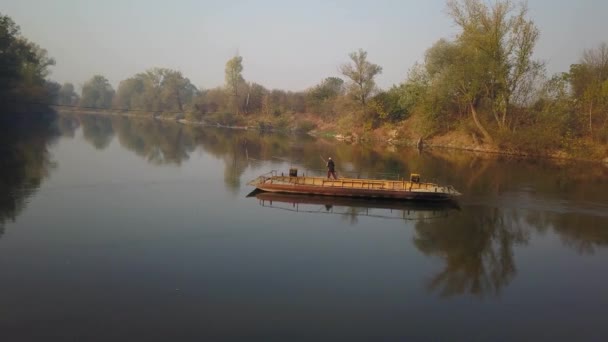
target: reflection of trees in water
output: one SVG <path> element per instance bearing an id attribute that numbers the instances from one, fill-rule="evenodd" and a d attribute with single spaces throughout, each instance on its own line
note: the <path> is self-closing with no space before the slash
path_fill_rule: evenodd
<path id="1" fill-rule="evenodd" d="M 73 138 L 75 135 L 76 130 L 80 127 L 80 122 L 76 116 L 72 115 L 58 115 L 56 121 L 56 125 L 59 132 L 61 136 Z"/>
<path id="2" fill-rule="evenodd" d="M 483 158 L 457 153 L 418 153 L 410 148 L 388 153 L 371 146 L 341 144 L 308 137 L 295 139 L 280 134 L 260 134 L 256 131 L 243 131 L 192 127 L 146 119 L 134 119 L 123 117 L 60 116 L 52 130 L 49 121 L 0 122 L 0 237 L 4 231 L 4 224 L 16 218 L 53 167 L 47 147 L 59 131 L 63 136 L 74 136 L 74 132 L 81 124 L 86 141 L 98 148 L 106 148 L 115 133 L 121 145 L 154 164 L 182 164 L 197 147 L 224 162 L 224 183 L 230 191 L 237 193 L 242 185 L 241 178 L 246 169 L 259 167 L 259 163 L 248 160 L 247 156 L 263 161 L 277 161 L 274 157 L 285 157 L 302 169 L 325 169 L 319 155 L 336 159 L 338 168 L 348 164 L 363 175 L 391 171 L 403 174 L 413 171 L 421 172 L 426 179 L 444 180 L 471 197 L 500 198 L 505 193 L 517 194 L 523 191 L 527 199 L 545 204 L 540 208 L 503 208 L 516 203 L 498 203 L 469 207 L 461 212 L 453 212 L 448 219 L 416 221 L 414 244 L 424 255 L 440 257 L 444 263 L 441 270 L 427 282 L 428 289 L 443 296 L 469 294 L 479 296 L 496 295 L 513 280 L 517 273 L 513 252 L 515 246 L 528 244 L 530 233 L 552 231 L 559 235 L 564 244 L 582 254 L 593 254 L 596 249 L 608 247 L 608 218 L 600 206 L 595 208 L 592 203 L 604 203 L 608 169 L 581 164 L 556 165 L 549 162 L 528 162 Z M 354 207 L 340 215 L 354 225 L 366 209 Z M 580 204 L 582 209 L 564 213 L 552 206 L 556 201 Z M 323 210 L 333 210 L 330 205 Z"/>
<path id="3" fill-rule="evenodd" d="M 144 119 L 132 119 L 124 117 L 117 117 L 112 119 L 112 124 L 118 136 L 119 141 L 123 147 L 134 152 L 138 155 L 147 159 L 150 163 L 157 164 L 172 164 L 181 165 L 182 162 L 188 160 L 191 153 L 195 147 L 189 134 L 186 133 L 183 125 L 171 124 L 166 124 L 156 120 Z"/>
<path id="4" fill-rule="evenodd" d="M 115 134 L 117 135 L 121 145 L 127 149 L 146 159 L 152 164 L 173 164 L 180 165 L 183 161 L 188 160 L 190 154 L 195 148 L 191 137 L 185 130 L 183 125 L 161 122 L 156 120 L 121 117 L 112 117 L 100 115 L 73 115 L 63 114 L 60 122 L 60 128 L 67 131 L 66 135 L 74 134 L 67 129 L 75 125 L 71 121 L 75 118 L 82 127 L 84 139 L 97 148 L 102 149 L 106 148 Z"/>
<path id="5" fill-rule="evenodd" d="M 241 185 L 240 179 L 247 166 L 247 162 L 243 156 L 244 149 L 246 146 L 246 140 L 235 136 L 232 141 L 226 145 L 233 147 L 230 152 L 222 157 L 225 165 L 224 172 L 224 182 L 227 188 L 231 190 L 234 193 L 238 193 Z"/>
<path id="6" fill-rule="evenodd" d="M 114 132 L 111 121 L 109 117 L 89 115 L 84 115 L 80 116 L 80 123 L 83 129 L 83 137 L 97 149 L 105 149 L 110 143 L 114 135 Z"/>
<path id="7" fill-rule="evenodd" d="M 429 291 L 438 291 L 442 296 L 451 296 L 465 294 L 470 294 L 482 296 L 486 294 L 499 294 L 501 289 L 511 281 L 517 272 L 513 257 L 513 247 L 517 244 L 526 244 L 529 238 L 527 231 L 523 229 L 515 212 L 508 213 L 497 208 L 477 207 L 470 209 L 475 212 L 466 214 L 461 213 L 453 215 L 449 220 L 425 221 L 417 222 L 414 243 L 417 248 L 426 255 L 441 257 L 445 262 L 444 268 L 428 282 Z"/>
<path id="8" fill-rule="evenodd" d="M 608 246 L 608 217 L 603 210 L 597 209 L 602 210 L 595 213 L 591 212 L 586 214 L 568 213 L 534 212 L 529 213 L 526 217 L 526 222 L 540 232 L 543 233 L 551 229 L 559 235 L 564 245 L 574 249 L 580 254 L 594 254 L 596 249 Z"/>
<path id="9" fill-rule="evenodd" d="M 527 227 L 541 233 L 551 230 L 559 236 L 565 245 L 576 250 L 580 253 L 592 253 L 597 247 L 608 247 L 608 218 L 605 213 L 605 194 L 608 190 L 605 180 L 608 176 L 608 168 L 596 165 L 577 162 L 558 164 L 552 161 L 528 161 L 499 157 L 490 158 L 486 155 L 482 158 L 460 153 L 447 153 L 430 157 L 426 165 L 420 165 L 423 175 L 448 169 L 455 176 L 450 183 L 467 196 L 495 200 L 494 204 L 486 203 L 486 205 L 501 208 L 514 206 L 514 209 L 499 209 L 503 214 L 497 217 L 503 217 L 506 210 L 514 214 L 519 213 L 521 220 Z M 479 218 L 470 224 L 479 226 L 483 222 L 487 222 L 484 226 L 493 227 L 497 232 L 516 233 L 511 240 L 518 244 L 517 221 L 505 227 L 505 220 L 487 220 L 492 217 L 485 212 L 483 221 Z M 483 243 L 469 248 L 477 248 L 481 254 L 487 249 Z M 482 213 L 483 208 L 476 208 L 476 211 L 467 215 L 475 216 Z M 450 230 L 446 228 L 446 234 L 453 234 Z M 453 265 L 448 265 L 446 269 L 454 269 Z M 455 226 L 463 223 L 454 221 Z M 464 232 L 470 232 L 468 227 Z M 508 192 L 511 196 L 505 197 Z"/>
<path id="10" fill-rule="evenodd" d="M 171 122 L 123 117 L 100 117 L 81 115 L 79 121 L 88 136 L 87 140 L 97 146 L 106 146 L 115 131 L 122 146 L 155 164 L 182 164 L 197 147 L 224 162 L 224 183 L 231 192 L 237 193 L 242 186 L 241 177 L 247 168 L 269 167 L 267 161 L 278 162 L 277 156 L 288 160 L 308 174 L 324 174 L 325 166 L 320 157 L 333 156 L 339 176 L 381 177 L 387 172 L 407 177 L 410 172 L 421 173 L 424 179 L 452 185 L 468 197 L 501 198 L 504 193 L 520 193 L 522 188 L 529 188 L 528 196 L 536 201 L 549 203 L 565 199 L 574 203 L 585 202 L 603 203 L 607 190 L 603 180 L 608 178 L 608 169 L 577 163 L 557 164 L 550 161 L 525 161 L 504 157 L 436 149 L 420 153 L 414 148 L 385 149 L 377 144 L 343 144 L 332 140 L 318 139 L 307 136 L 295 137 L 278 134 L 266 134 L 253 130 L 234 130 L 186 126 Z M 546 214 L 541 218 L 531 217 L 540 210 L 529 210 L 525 220 L 538 231 L 552 229 L 562 237 L 565 244 L 582 252 L 588 252 L 597 247 L 606 245 L 606 232 L 599 228 L 606 222 L 584 215 Z M 487 235 L 493 221 L 486 222 L 479 218 L 470 224 L 487 227 L 480 230 Z M 60 122 L 59 126 L 62 131 L 73 132 L 74 123 Z M 506 231 L 500 226 L 502 221 L 496 218 L 496 232 Z M 355 212 L 345 216 L 349 220 L 355 220 Z M 480 248 L 486 245 L 481 244 L 469 246 Z M 260 168 L 260 174 L 271 170 Z M 266 163 L 253 162 L 249 157 Z M 494 207 L 501 207 L 502 203 L 494 203 Z M 492 241 L 499 241 L 490 234 Z M 486 213 L 486 218 L 493 217 Z M 535 225 L 534 220 L 541 220 Z"/>
<path id="11" fill-rule="evenodd" d="M 314 162 L 309 163 L 319 168 L 319 155 L 318 151 L 308 153 L 297 146 L 305 146 L 310 149 L 314 149 L 315 145 L 307 143 L 314 140 L 310 137 L 302 137 L 296 145 L 289 136 L 278 134 L 261 134 L 257 131 L 234 130 L 186 126 L 172 122 L 124 117 L 113 117 L 90 115 L 75 115 L 83 128 L 83 133 L 87 141 L 99 148 L 105 148 L 115 132 L 118 137 L 120 144 L 127 149 L 155 164 L 179 164 L 188 159 L 190 155 L 197 147 L 201 147 L 207 153 L 223 160 L 225 165 L 224 178 L 227 186 L 237 191 L 241 186 L 240 177 L 248 166 L 252 164 L 247 156 L 260 160 L 271 160 L 273 156 L 282 156 L 295 162 L 307 156 Z M 68 137 L 70 134 L 70 120 L 65 119 L 60 122 Z"/>
<path id="12" fill-rule="evenodd" d="M 205 152 L 222 160 L 224 164 L 224 181 L 226 186 L 234 193 L 238 192 L 241 186 L 241 176 L 248 167 L 255 167 L 255 163 L 248 159 L 248 157 L 258 160 L 272 160 L 273 156 L 290 156 L 293 147 L 288 136 L 277 134 L 272 135 L 260 134 L 256 131 L 231 130 L 219 129 L 200 129 L 189 127 L 188 130 L 192 135 L 196 145 L 201 147 Z"/>
<path id="13" fill-rule="evenodd" d="M 581 254 L 594 254 L 596 248 L 608 246 L 608 219 L 604 217 L 585 216 L 573 214 L 561 215 L 555 219 L 553 225 L 555 232 L 559 234 L 564 244 L 574 249 Z"/>
<path id="14" fill-rule="evenodd" d="M 188 140 L 192 145 L 192 150 L 197 147 L 201 148 L 209 154 L 222 160 L 224 164 L 224 183 L 226 187 L 236 194 L 240 188 L 241 184 L 240 179 L 248 164 L 246 159 L 244 147 L 245 147 L 247 140 L 241 136 L 240 132 L 232 130 L 204 129 L 184 126 L 183 134 L 188 136 Z"/>
<path id="15" fill-rule="evenodd" d="M 29 199 L 36 191 L 49 173 L 53 166 L 49 156 L 48 149 L 49 144 L 53 142 L 57 135 L 57 131 L 53 129 L 52 116 L 25 115 L 21 117 L 0 117 L 0 236 L 4 231 L 4 224 L 9 221 L 14 221 L 19 214 L 25 207 Z"/>

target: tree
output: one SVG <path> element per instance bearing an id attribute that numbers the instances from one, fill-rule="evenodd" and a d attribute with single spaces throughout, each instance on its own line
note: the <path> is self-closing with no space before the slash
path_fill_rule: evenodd
<path id="1" fill-rule="evenodd" d="M 121 81 L 116 94 L 115 104 L 118 108 L 126 110 L 134 109 L 155 112 L 183 112 L 192 109 L 194 100 L 198 92 L 195 86 L 191 84 L 190 80 L 182 75 L 180 71 L 162 68 L 152 68 L 143 73 L 139 73 L 128 79 Z"/>
<path id="2" fill-rule="evenodd" d="M 514 105 L 525 104 L 532 89 L 534 80 L 543 70 L 542 63 L 532 60 L 532 53 L 540 32 L 531 20 L 527 19 L 527 7 L 523 2 L 516 7 L 510 0 L 499 0 L 488 7 L 482 0 L 449 0 L 447 5 L 449 14 L 461 31 L 453 43 L 442 39 L 427 52 L 427 69 L 431 75 L 436 75 L 439 81 L 449 85 L 460 104 L 467 107 L 476 126 L 488 142 L 494 141 L 480 117 L 480 108 L 490 112 L 499 129 L 508 129 L 511 123 L 510 114 Z"/>
<path id="3" fill-rule="evenodd" d="M 243 69 L 242 60 L 242 56 L 237 55 L 227 61 L 225 68 L 225 80 L 227 89 L 233 100 L 233 104 L 235 113 L 238 114 L 240 105 L 239 96 L 239 88 L 244 81 L 242 74 Z"/>
<path id="4" fill-rule="evenodd" d="M 55 64 L 55 60 L 49 57 L 46 50 L 31 42 L 21 36 L 19 27 L 11 18 L 0 13 L 0 102 L 39 102 L 44 103 L 50 100 L 48 91 L 53 90 L 53 86 L 49 86 L 45 80 L 49 73 L 49 67 Z"/>
<path id="5" fill-rule="evenodd" d="M 145 74 L 138 74 L 133 77 L 131 77 L 120 82 L 114 99 L 114 103 L 115 107 L 122 110 L 139 109 L 143 110 L 146 109 L 146 105 L 144 101 L 145 92 L 146 88 L 145 83 Z"/>
<path id="6" fill-rule="evenodd" d="M 263 106 L 265 114 L 269 115 L 278 116 L 282 114 L 288 109 L 287 100 L 287 94 L 284 90 L 274 89 L 267 93 L 264 99 Z"/>
<path id="7" fill-rule="evenodd" d="M 75 92 L 73 84 L 68 82 L 63 84 L 59 90 L 57 100 L 57 104 L 62 105 L 77 105 L 79 101 L 79 95 Z"/>
<path id="8" fill-rule="evenodd" d="M 245 104 L 246 106 L 246 111 L 249 113 L 260 113 L 263 109 L 263 105 L 264 97 L 268 94 L 268 90 L 260 84 L 254 83 L 249 84 L 248 99 Z"/>
<path id="9" fill-rule="evenodd" d="M 159 69 L 162 75 L 161 90 L 161 97 L 164 111 L 177 111 L 184 112 L 184 110 L 191 106 L 193 99 L 197 92 L 197 90 L 195 86 L 191 84 L 190 80 L 186 78 L 178 71 L 167 69 Z"/>
<path id="10" fill-rule="evenodd" d="M 406 81 L 396 86 L 391 87 L 388 91 L 381 92 L 372 98 L 372 106 L 380 119 L 387 119 L 394 122 L 404 119 L 411 114 L 416 106 L 422 106 L 426 100 L 425 98 L 428 92 L 428 74 L 424 68 L 417 63 L 409 72 Z"/>
<path id="11" fill-rule="evenodd" d="M 48 98 L 51 104 L 58 104 L 60 91 L 62 86 L 58 83 L 54 81 L 48 80 L 46 80 L 45 85 L 46 94 L 48 95 Z"/>
<path id="12" fill-rule="evenodd" d="M 585 50 L 579 64 L 571 64 L 570 71 L 567 76 L 572 90 L 573 95 L 582 111 L 586 112 L 590 136 L 593 137 L 594 131 L 594 114 L 605 112 L 608 108 L 608 44 L 602 43 L 598 47 L 589 50 Z M 608 115 L 604 118 L 603 126 L 605 129 L 608 122 Z"/>
<path id="13" fill-rule="evenodd" d="M 340 68 L 340 72 L 351 80 L 351 84 L 349 86 L 349 92 L 361 105 L 364 108 L 370 95 L 376 90 L 374 78 L 382 72 L 382 68 L 375 64 L 370 63 L 367 59 L 367 52 L 361 49 L 357 51 L 350 53 L 349 56 L 351 60 L 351 63 L 343 64 Z"/>
<path id="14" fill-rule="evenodd" d="M 19 79 L 19 68 L 21 63 L 21 59 L 18 53 L 20 49 L 19 40 L 20 29 L 11 18 L 0 14 L 0 52 L 0 65 L 3 65 L 0 69 L 0 91 L 2 95 L 6 95 L 13 86 L 15 82 Z"/>
<path id="15" fill-rule="evenodd" d="M 228 104 L 229 102 L 225 89 L 221 87 L 217 87 L 210 89 L 205 89 L 199 92 L 194 100 L 194 107 L 196 112 L 202 115 L 227 111 L 229 106 Z"/>
<path id="16" fill-rule="evenodd" d="M 475 49 L 470 48 L 466 45 L 448 41 L 444 39 L 441 39 L 426 52 L 425 60 L 427 72 L 431 78 L 431 86 L 441 94 L 449 98 L 456 102 L 458 106 L 467 108 L 470 112 L 473 120 L 476 126 L 485 139 L 489 142 L 493 142 L 492 138 L 479 117 L 478 112 L 478 108 L 483 102 L 484 97 L 482 93 L 483 85 L 486 80 L 486 76 L 484 70 L 480 69 L 477 63 L 472 61 L 476 56 Z M 436 100 L 441 103 L 441 98 Z"/>
<path id="17" fill-rule="evenodd" d="M 306 96 L 306 110 L 320 115 L 331 116 L 335 115 L 334 106 L 338 98 L 344 95 L 345 91 L 344 80 L 337 77 L 327 77 L 318 84 L 307 91 Z"/>
<path id="18" fill-rule="evenodd" d="M 108 109 L 111 107 L 113 97 L 115 92 L 107 79 L 103 76 L 99 75 L 95 75 L 83 85 L 82 92 L 82 97 L 80 102 L 80 106 L 93 108 Z"/>
<path id="19" fill-rule="evenodd" d="M 387 91 L 380 92 L 374 96 L 371 100 L 369 104 L 377 118 L 381 120 L 385 120 L 396 121 L 401 119 L 405 116 L 405 112 L 404 108 L 400 107 L 399 104 L 400 90 L 398 86 L 394 86 Z"/>
<path id="20" fill-rule="evenodd" d="M 340 95 L 344 93 L 344 82 L 341 78 L 335 77 L 329 77 L 324 79 L 321 83 L 314 87 L 309 91 L 309 96 L 315 103 L 319 104 Z"/>

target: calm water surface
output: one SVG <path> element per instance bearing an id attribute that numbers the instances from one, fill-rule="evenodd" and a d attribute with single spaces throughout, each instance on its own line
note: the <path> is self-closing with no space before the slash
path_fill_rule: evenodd
<path id="1" fill-rule="evenodd" d="M 304 340 L 606 340 L 608 336 L 608 168 L 592 164 L 527 161 L 438 150 L 419 153 L 413 149 L 341 144 L 331 140 L 261 134 L 257 132 L 188 127 L 176 124 L 115 117 L 61 115 L 51 128 L 12 130 L 3 134 L 0 168 L 0 339 L 4 341 L 56 340 L 71 341 L 147 340 L 151 341 L 248 340 L 279 341 Z M 464 194 L 456 206 L 431 207 L 403 204 L 278 196 L 251 196 L 246 182 L 272 169 L 286 171 L 292 165 L 312 175 L 324 166 L 319 155 L 335 158 L 339 175 L 371 176 L 386 172 L 402 176 L 417 171 L 426 179 L 452 185 Z"/>

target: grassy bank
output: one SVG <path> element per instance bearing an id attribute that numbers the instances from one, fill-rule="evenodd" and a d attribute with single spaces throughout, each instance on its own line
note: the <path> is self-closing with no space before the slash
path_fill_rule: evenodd
<path id="1" fill-rule="evenodd" d="M 588 144 L 574 147 L 571 151 L 556 149 L 530 150 L 506 148 L 500 146 L 480 143 L 473 135 L 464 130 L 455 130 L 442 134 L 426 135 L 418 128 L 415 120 L 407 120 L 398 124 L 388 125 L 383 125 L 377 128 L 366 130 L 362 127 L 352 126 L 348 129 L 341 127 L 339 121 L 326 120 L 312 114 L 303 114 L 286 119 L 285 117 L 263 116 L 248 117 L 242 115 L 238 116 L 227 113 L 216 113 L 208 115 L 202 120 L 193 120 L 189 115 L 160 114 L 141 112 L 127 112 L 70 108 L 55 108 L 60 113 L 99 115 L 110 115 L 134 117 L 175 122 L 190 125 L 256 130 L 267 132 L 276 132 L 296 134 L 308 134 L 312 136 L 327 138 L 333 138 L 344 143 L 376 143 L 397 149 L 401 146 L 416 146 L 421 143 L 423 148 L 434 148 L 463 150 L 478 153 L 500 154 L 528 158 L 552 158 L 570 160 L 581 160 L 608 163 L 608 146 Z"/>

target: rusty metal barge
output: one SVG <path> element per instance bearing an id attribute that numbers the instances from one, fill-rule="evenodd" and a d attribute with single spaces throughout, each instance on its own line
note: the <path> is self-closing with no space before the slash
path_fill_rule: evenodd
<path id="1" fill-rule="evenodd" d="M 255 187 L 259 190 L 269 192 L 332 196 L 363 198 L 375 198 L 401 200 L 440 201 L 450 200 L 462 194 L 451 186 L 444 186 L 427 182 L 420 182 L 420 174 L 411 174 L 409 180 L 362 179 L 354 178 L 348 178 L 330 179 L 322 177 L 299 176 L 296 169 L 290 169 L 289 175 L 279 175 L 277 171 L 272 171 L 249 182 L 248 184 Z"/>

